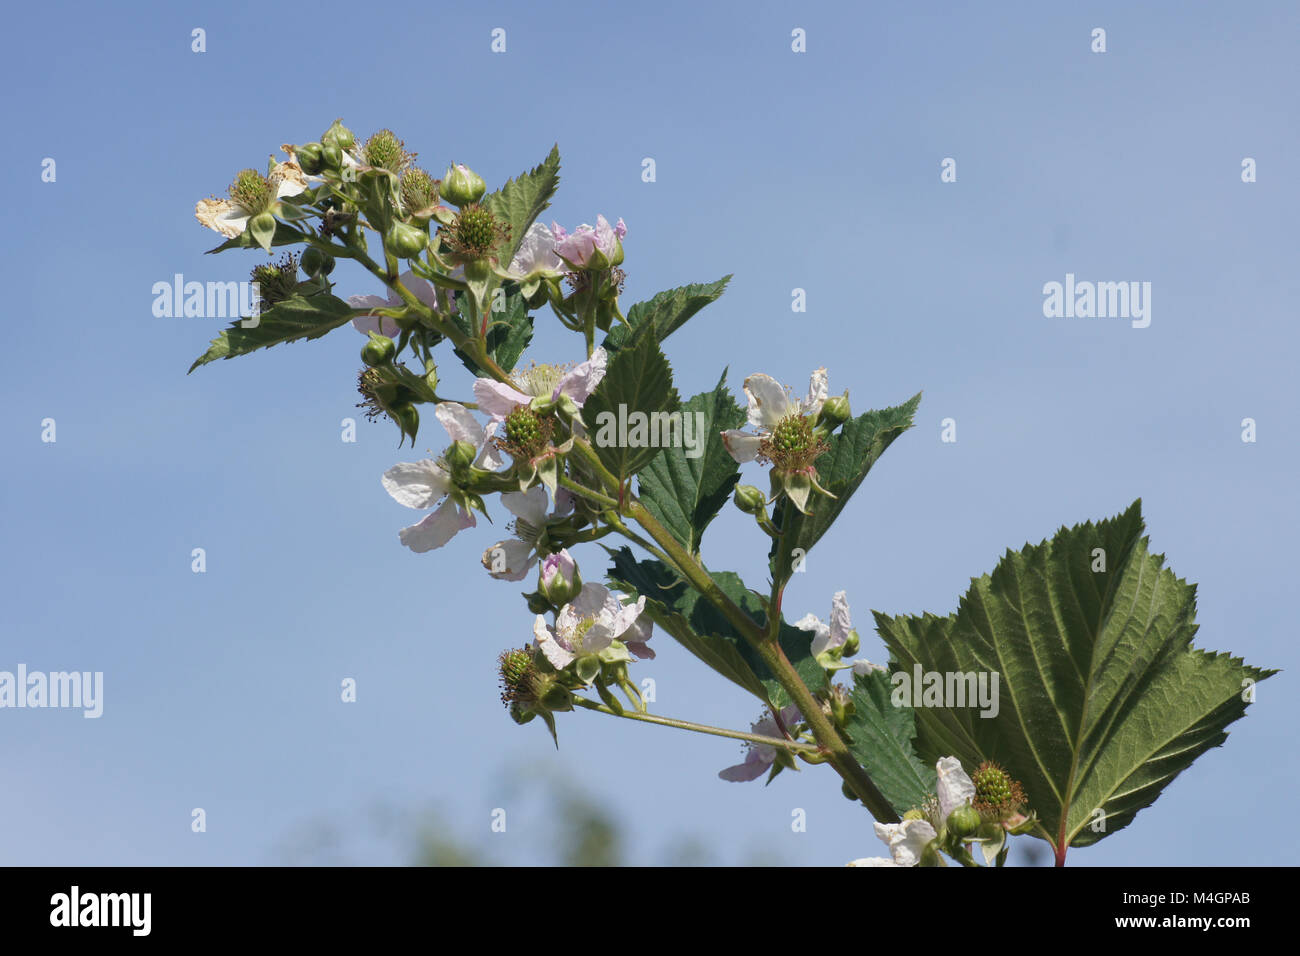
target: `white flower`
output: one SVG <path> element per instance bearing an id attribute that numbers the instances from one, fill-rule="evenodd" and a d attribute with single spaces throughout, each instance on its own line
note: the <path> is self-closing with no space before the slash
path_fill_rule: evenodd
<path id="1" fill-rule="evenodd" d="M 553 365 L 535 365 L 524 371 L 515 373 L 510 384 L 486 378 L 477 378 L 472 389 L 480 409 L 496 421 L 504 421 L 516 407 L 529 405 L 534 398 L 555 400 L 565 393 L 580 408 L 603 378 L 606 370 L 607 354 L 603 347 L 597 347 L 589 359 L 570 369 Z"/>
<path id="2" fill-rule="evenodd" d="M 579 657 L 600 652 L 610 647 L 612 643 L 631 628 L 644 609 L 645 597 L 640 596 L 634 604 L 624 605 L 617 596 L 600 584 L 590 582 L 585 584 L 574 601 L 564 606 L 556 616 L 555 627 L 549 626 L 541 614 L 535 618 L 534 631 L 537 645 L 551 664 L 558 670 L 562 670 Z"/>
<path id="3" fill-rule="evenodd" d="M 419 554 L 444 546 L 458 531 L 476 525 L 475 519 L 465 502 L 457 494 L 450 473 L 443 462 L 426 459 L 416 463 L 399 463 L 386 471 L 381 480 L 384 487 L 398 503 L 414 509 L 437 508 L 417 524 L 404 528 L 399 534 L 400 542 Z M 475 465 L 494 470 L 502 463 L 488 440 L 489 434 L 465 407 L 457 403 L 443 402 L 436 407 L 435 414 L 453 440 L 465 442 L 481 450 Z"/>
<path id="4" fill-rule="evenodd" d="M 762 441 L 785 419 L 816 415 L 828 395 L 828 372 L 823 366 L 812 373 L 808 395 L 805 399 L 791 399 L 785 387 L 771 377 L 761 373 L 752 374 L 744 381 L 744 390 L 748 399 L 748 424 L 759 432 L 755 435 L 738 429 L 730 429 L 722 433 L 725 447 L 738 463 L 753 461 L 759 454 Z"/>
<path id="5" fill-rule="evenodd" d="M 292 159 L 288 162 L 276 163 L 268 176 L 263 179 L 254 170 L 244 170 L 231 187 L 231 199 L 211 198 L 199 201 L 195 208 L 195 216 L 201 224 L 228 238 L 235 238 L 245 231 L 249 219 L 276 206 L 280 199 L 301 194 L 307 187 L 307 181 L 300 167 Z M 239 189 L 235 188 L 251 173 L 263 182 L 259 189 Z"/>
<path id="6" fill-rule="evenodd" d="M 483 553 L 482 562 L 493 578 L 512 581 L 523 580 L 538 560 L 537 547 L 540 536 L 546 531 L 550 499 L 544 486 L 536 485 L 524 492 L 508 492 L 501 495 L 501 504 L 516 516 L 511 530 L 515 533 L 512 539 L 499 541 Z M 573 509 L 573 496 L 563 488 L 556 491 L 556 508 L 550 517 L 560 517 Z"/>
<path id="7" fill-rule="evenodd" d="M 802 630 L 813 632 L 814 636 L 811 643 L 811 651 L 815 658 L 830 649 L 843 646 L 852 631 L 850 615 L 846 592 L 840 591 L 833 596 L 830 626 L 826 625 L 817 617 L 809 612 L 793 625 Z"/>
<path id="8" fill-rule="evenodd" d="M 893 863 L 900 866 L 910 867 L 918 864 L 926 847 L 938 837 L 932 824 L 924 820 L 905 820 L 897 824 L 874 823 L 874 828 L 877 836 L 889 846 Z"/>

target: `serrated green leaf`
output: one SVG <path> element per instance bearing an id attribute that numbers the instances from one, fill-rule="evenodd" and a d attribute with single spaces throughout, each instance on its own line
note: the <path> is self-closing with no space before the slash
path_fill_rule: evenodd
<path id="1" fill-rule="evenodd" d="M 556 144 L 542 164 L 508 182 L 499 190 L 484 197 L 481 203 L 502 221 L 510 226 L 510 236 L 497 248 L 496 257 L 503 269 L 509 266 L 528 228 L 549 205 L 559 183 L 560 155 Z"/>
<path id="2" fill-rule="evenodd" d="M 652 336 L 647 335 L 615 356 L 609 362 L 605 376 L 583 405 L 582 414 L 593 448 L 603 464 L 621 481 L 626 481 L 659 454 L 662 446 L 665 416 L 678 406 L 679 401 L 668 362 Z M 644 426 L 640 432 L 633 429 L 638 421 Z"/>
<path id="3" fill-rule="evenodd" d="M 765 703 L 781 708 L 790 702 L 788 696 L 753 648 L 718 609 L 660 561 L 649 559 L 637 563 L 630 549 L 610 550 L 615 564 L 607 576 L 618 589 L 647 597 L 647 615 L 710 667 L 752 693 Z M 810 689 L 816 691 L 826 687 L 826 675 L 811 653 L 812 633 L 782 622 L 779 641 L 785 654 Z M 766 626 L 766 615 L 762 600 L 733 572 L 709 572 L 722 591 L 760 626 Z"/>
<path id="4" fill-rule="evenodd" d="M 612 354 L 628 346 L 632 333 L 647 322 L 653 323 L 658 340 L 662 341 L 708 304 L 718 299 L 724 292 L 727 284 L 732 276 L 730 274 L 710 283 L 692 284 L 658 293 L 648 301 L 637 303 L 629 308 L 626 315 L 628 324 L 614 327 L 604 341 L 603 346 Z"/>
<path id="5" fill-rule="evenodd" d="M 691 458 L 685 445 L 663 449 L 639 474 L 640 499 L 656 518 L 693 554 L 698 553 L 704 531 L 723 506 L 739 478 L 739 467 L 721 442 L 721 431 L 738 427 L 746 418 L 746 411 L 738 405 L 725 385 L 726 371 L 714 390 L 697 395 L 679 407 L 684 423 L 689 421 L 695 443 L 703 445 L 700 453 Z"/>
<path id="6" fill-rule="evenodd" d="M 523 296 L 510 284 L 504 300 L 505 307 L 503 311 L 490 313 L 487 343 L 489 355 L 503 371 L 509 372 L 513 370 L 532 338 L 534 330 L 534 319 L 528 312 Z M 488 373 L 471 357 L 456 348 L 455 353 L 469 371 L 477 377 L 488 377 Z M 466 323 L 458 311 L 454 316 L 466 334 L 474 334 L 465 328 Z"/>
<path id="7" fill-rule="evenodd" d="M 1022 784 L 1041 825 L 1035 833 L 1057 847 L 1089 845 L 1124 827 L 1197 757 L 1226 738 L 1225 726 L 1245 714 L 1244 685 L 1276 673 L 1249 667 L 1239 659 L 1193 648 L 1196 589 L 1164 566 L 1164 556 L 1149 553 L 1138 501 L 1116 518 L 1062 529 L 1050 540 L 1005 555 L 992 574 L 973 581 L 955 616 L 876 616 L 877 627 L 902 671 L 999 674 L 998 713 L 982 718 L 980 707 L 924 706 L 917 708 L 918 751 L 927 761 L 953 754 L 969 769 L 986 759 L 997 761 Z"/>
<path id="8" fill-rule="evenodd" d="M 935 792 L 936 774 L 933 763 L 927 765 L 918 758 L 912 742 L 916 734 L 914 708 L 897 706 L 892 703 L 890 677 L 884 670 L 872 670 L 868 675 L 855 675 L 851 698 L 855 711 L 847 725 L 849 749 L 900 816 L 909 809 L 921 806 L 926 795 Z"/>
<path id="9" fill-rule="evenodd" d="M 235 248 L 247 249 L 260 248 L 249 229 L 246 229 L 236 236 L 209 250 L 204 254 L 213 254 Z M 274 232 L 270 245 L 274 247 L 304 242 L 304 238 L 301 232 L 277 220 Z"/>
<path id="10" fill-rule="evenodd" d="M 256 326 L 244 328 L 243 323 L 251 320 L 239 319 L 212 341 L 209 349 L 191 365 L 189 372 L 200 366 L 219 359 L 227 359 L 286 342 L 316 338 L 346 323 L 355 312 L 349 304 L 331 294 L 322 292 L 310 296 L 294 295 L 261 312 Z"/>
<path id="11" fill-rule="evenodd" d="M 815 492 L 808 500 L 809 515 L 800 514 L 784 497 L 777 514 L 782 533 L 773 543 L 769 556 L 772 573 L 782 582 L 788 579 L 796 562 L 803 559 L 830 527 L 881 455 L 900 434 L 912 426 L 914 414 L 921 397 L 919 393 L 900 406 L 876 411 L 869 411 L 845 423 L 829 441 L 830 449 L 815 461 L 819 483 L 837 497 L 831 498 Z"/>

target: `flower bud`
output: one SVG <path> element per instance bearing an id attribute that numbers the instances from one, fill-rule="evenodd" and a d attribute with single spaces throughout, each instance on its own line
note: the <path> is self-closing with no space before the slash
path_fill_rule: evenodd
<path id="1" fill-rule="evenodd" d="M 327 143 L 322 146 L 321 153 L 321 168 L 323 169 L 336 171 L 342 168 L 343 161 L 343 150 L 335 144 Z"/>
<path id="2" fill-rule="evenodd" d="M 852 630 L 846 638 L 842 648 L 841 657 L 850 657 L 857 653 L 860 648 L 860 638 L 856 630 Z"/>
<path id="3" fill-rule="evenodd" d="M 538 589 L 539 593 L 556 606 L 562 606 L 572 601 L 582 589 L 582 580 L 576 563 L 565 548 L 543 559 L 540 567 Z"/>
<path id="4" fill-rule="evenodd" d="M 329 275 L 335 267 L 335 260 L 333 256 L 315 247 L 310 246 L 302 252 L 300 266 L 309 277 L 315 277 Z"/>
<path id="5" fill-rule="evenodd" d="M 744 513 L 758 515 L 765 512 L 766 504 L 766 498 L 760 489 L 751 485 L 737 485 L 733 497 L 734 504 Z"/>
<path id="6" fill-rule="evenodd" d="M 387 364 L 391 362 L 396 352 L 396 345 L 391 338 L 371 332 L 369 336 L 369 340 L 363 347 L 361 351 L 361 358 L 365 364 L 372 367 Z"/>
<path id="7" fill-rule="evenodd" d="M 441 198 L 459 207 L 475 203 L 486 193 L 486 185 L 483 179 L 463 164 L 454 164 L 443 177 L 439 191 Z"/>
<path id="8" fill-rule="evenodd" d="M 946 826 L 950 834 L 957 839 L 963 839 L 975 833 L 981 825 L 980 813 L 968 804 L 962 804 L 951 811 L 946 822 Z"/>
<path id="9" fill-rule="evenodd" d="M 850 419 L 851 413 L 847 392 L 842 396 L 831 396 L 824 401 L 817 416 L 816 424 L 832 430 Z"/>
<path id="10" fill-rule="evenodd" d="M 428 243 L 428 236 L 423 230 L 405 223 L 396 222 L 385 239 L 385 247 L 398 258 L 411 259 L 419 257 L 424 250 Z"/>
<path id="11" fill-rule="evenodd" d="M 318 142 L 312 142 L 298 148 L 294 155 L 300 167 L 306 175 L 313 175 L 319 173 L 322 167 L 322 144 Z"/>
<path id="12" fill-rule="evenodd" d="M 472 444 L 462 441 L 456 441 L 444 452 L 444 458 L 453 473 L 467 469 L 472 465 L 475 457 L 476 449 Z"/>
<path id="13" fill-rule="evenodd" d="M 336 119 L 327 131 L 322 135 L 321 142 L 326 146 L 334 146 L 342 150 L 347 150 L 356 144 L 355 136 L 351 130 L 342 125 L 341 119 Z"/>
<path id="14" fill-rule="evenodd" d="M 523 594 L 527 602 L 528 609 L 531 613 L 540 615 L 552 612 L 556 608 L 551 604 L 539 593 L 533 593 L 529 594 Z"/>

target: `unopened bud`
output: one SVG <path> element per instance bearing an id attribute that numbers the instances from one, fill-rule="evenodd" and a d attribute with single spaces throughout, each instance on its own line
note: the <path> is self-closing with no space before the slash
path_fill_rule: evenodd
<path id="1" fill-rule="evenodd" d="M 737 485 L 733 497 L 734 504 L 744 513 L 756 515 L 764 513 L 766 506 L 766 498 L 760 489 L 751 485 Z"/>
<path id="2" fill-rule="evenodd" d="M 454 164 L 444 175 L 438 192 L 441 198 L 459 207 L 478 202 L 486 191 L 486 185 L 483 179 L 463 164 Z"/>
<path id="3" fill-rule="evenodd" d="M 823 402 L 815 423 L 832 430 L 847 421 L 852 417 L 847 392 L 843 395 L 828 398 Z"/>

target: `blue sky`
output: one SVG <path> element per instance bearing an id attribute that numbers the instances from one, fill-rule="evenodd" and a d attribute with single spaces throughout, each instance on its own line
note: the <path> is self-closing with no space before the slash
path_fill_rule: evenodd
<path id="1" fill-rule="evenodd" d="M 9 825 L 0 862 L 27 864 L 244 864 L 280 862 L 284 842 L 319 820 L 362 833 L 374 806 L 435 807 L 451 831 L 500 858 L 534 862 L 556 824 L 505 782 L 540 770 L 573 779 L 622 818 L 633 858 L 647 862 L 679 834 L 703 834 L 727 862 L 760 845 L 789 862 L 826 865 L 881 852 L 864 812 L 845 801 L 829 771 L 784 775 L 768 788 L 716 779 L 740 754 L 733 744 L 583 713 L 562 716 L 558 754 L 539 727 L 511 724 L 496 698 L 494 656 L 531 633 L 516 587 L 488 579 L 477 556 L 498 537 L 502 518 L 440 552 L 414 556 L 395 537 L 413 517 L 380 489 L 380 473 L 412 455 L 389 425 L 359 422 L 357 443 L 340 442 L 340 419 L 353 415 L 360 336 L 350 331 L 184 374 L 222 321 L 153 317 L 153 282 L 244 279 L 258 254 L 202 255 L 219 240 L 193 221 L 193 206 L 286 142 L 312 141 L 339 115 L 361 134 L 391 126 L 432 170 L 467 161 L 494 187 L 561 146 L 563 183 L 549 215 L 570 226 L 602 214 L 628 223 L 625 304 L 674 286 L 735 274 L 727 294 L 668 342 L 679 390 L 687 395 L 759 370 L 800 387 L 820 364 L 860 411 L 924 393 L 916 427 L 893 446 L 786 594 L 789 612 L 827 614 L 833 591 L 847 589 L 868 657 L 883 657 L 868 611 L 946 613 L 1005 550 L 1142 500 L 1153 548 L 1198 588 L 1198 644 L 1285 671 L 1263 685 L 1247 717 L 1122 833 L 1070 856 L 1071 864 L 1277 864 L 1295 860 L 1296 831 L 1278 820 L 1297 781 L 1289 754 L 1300 712 L 1293 689 L 1297 442 L 1296 185 L 1297 8 L 1292 4 L 1027 4 L 566 4 L 559 16 L 537 5 L 145 4 L 112 7 L 54 3 L 11 10 L 7 32 L 21 39 L 0 67 L 9 147 L 0 153 L 8 216 L 3 263 L 15 338 L 0 356 L 0 437 L 5 447 L 0 668 L 103 670 L 104 717 L 85 721 L 76 711 L 0 711 L 0 817 Z M 654 676 L 662 713 L 740 728 L 759 715 L 751 700 L 659 634 Z M 1065 278 L 1152 282 L 1152 323 L 1043 317 L 1042 286 Z M 738 514 L 723 514 L 704 547 L 710 564 L 761 582 L 765 549 Z M 543 318 L 530 358 L 572 361 L 572 344 Z M 337 293 L 379 292 L 362 276 L 339 268 Z M 493 807 L 519 808 L 504 835 L 489 832 Z M 401 859 L 377 840 L 360 862 Z M 338 701 L 343 677 L 358 680 L 358 702 Z M 1107 30 L 1107 53 L 1089 51 L 1094 26 Z M 489 51 L 492 28 L 506 29 L 507 53 Z M 940 421 L 957 420 L 957 443 L 940 442 Z M 939 182 L 944 157 L 957 160 L 957 182 Z M 1242 158 L 1257 160 L 1258 182 L 1241 182 Z M 807 313 L 790 312 L 793 288 L 807 290 Z M 793 28 L 807 30 L 807 53 L 790 51 Z M 190 832 L 194 807 L 207 811 L 207 833 Z M 791 833 L 792 809 L 807 811 L 807 833 Z M 1244 417 L 1257 420 L 1258 441 L 1240 441 Z M 190 572 L 195 547 L 206 549 L 207 573 Z M 656 160 L 657 182 L 641 182 L 642 158 Z M 190 52 L 193 28 L 206 30 L 206 53 Z M 44 418 L 56 420 L 57 442 L 40 441 Z M 448 354 L 443 379 L 468 385 Z M 41 181 L 44 158 L 56 160 L 57 181 Z"/>

